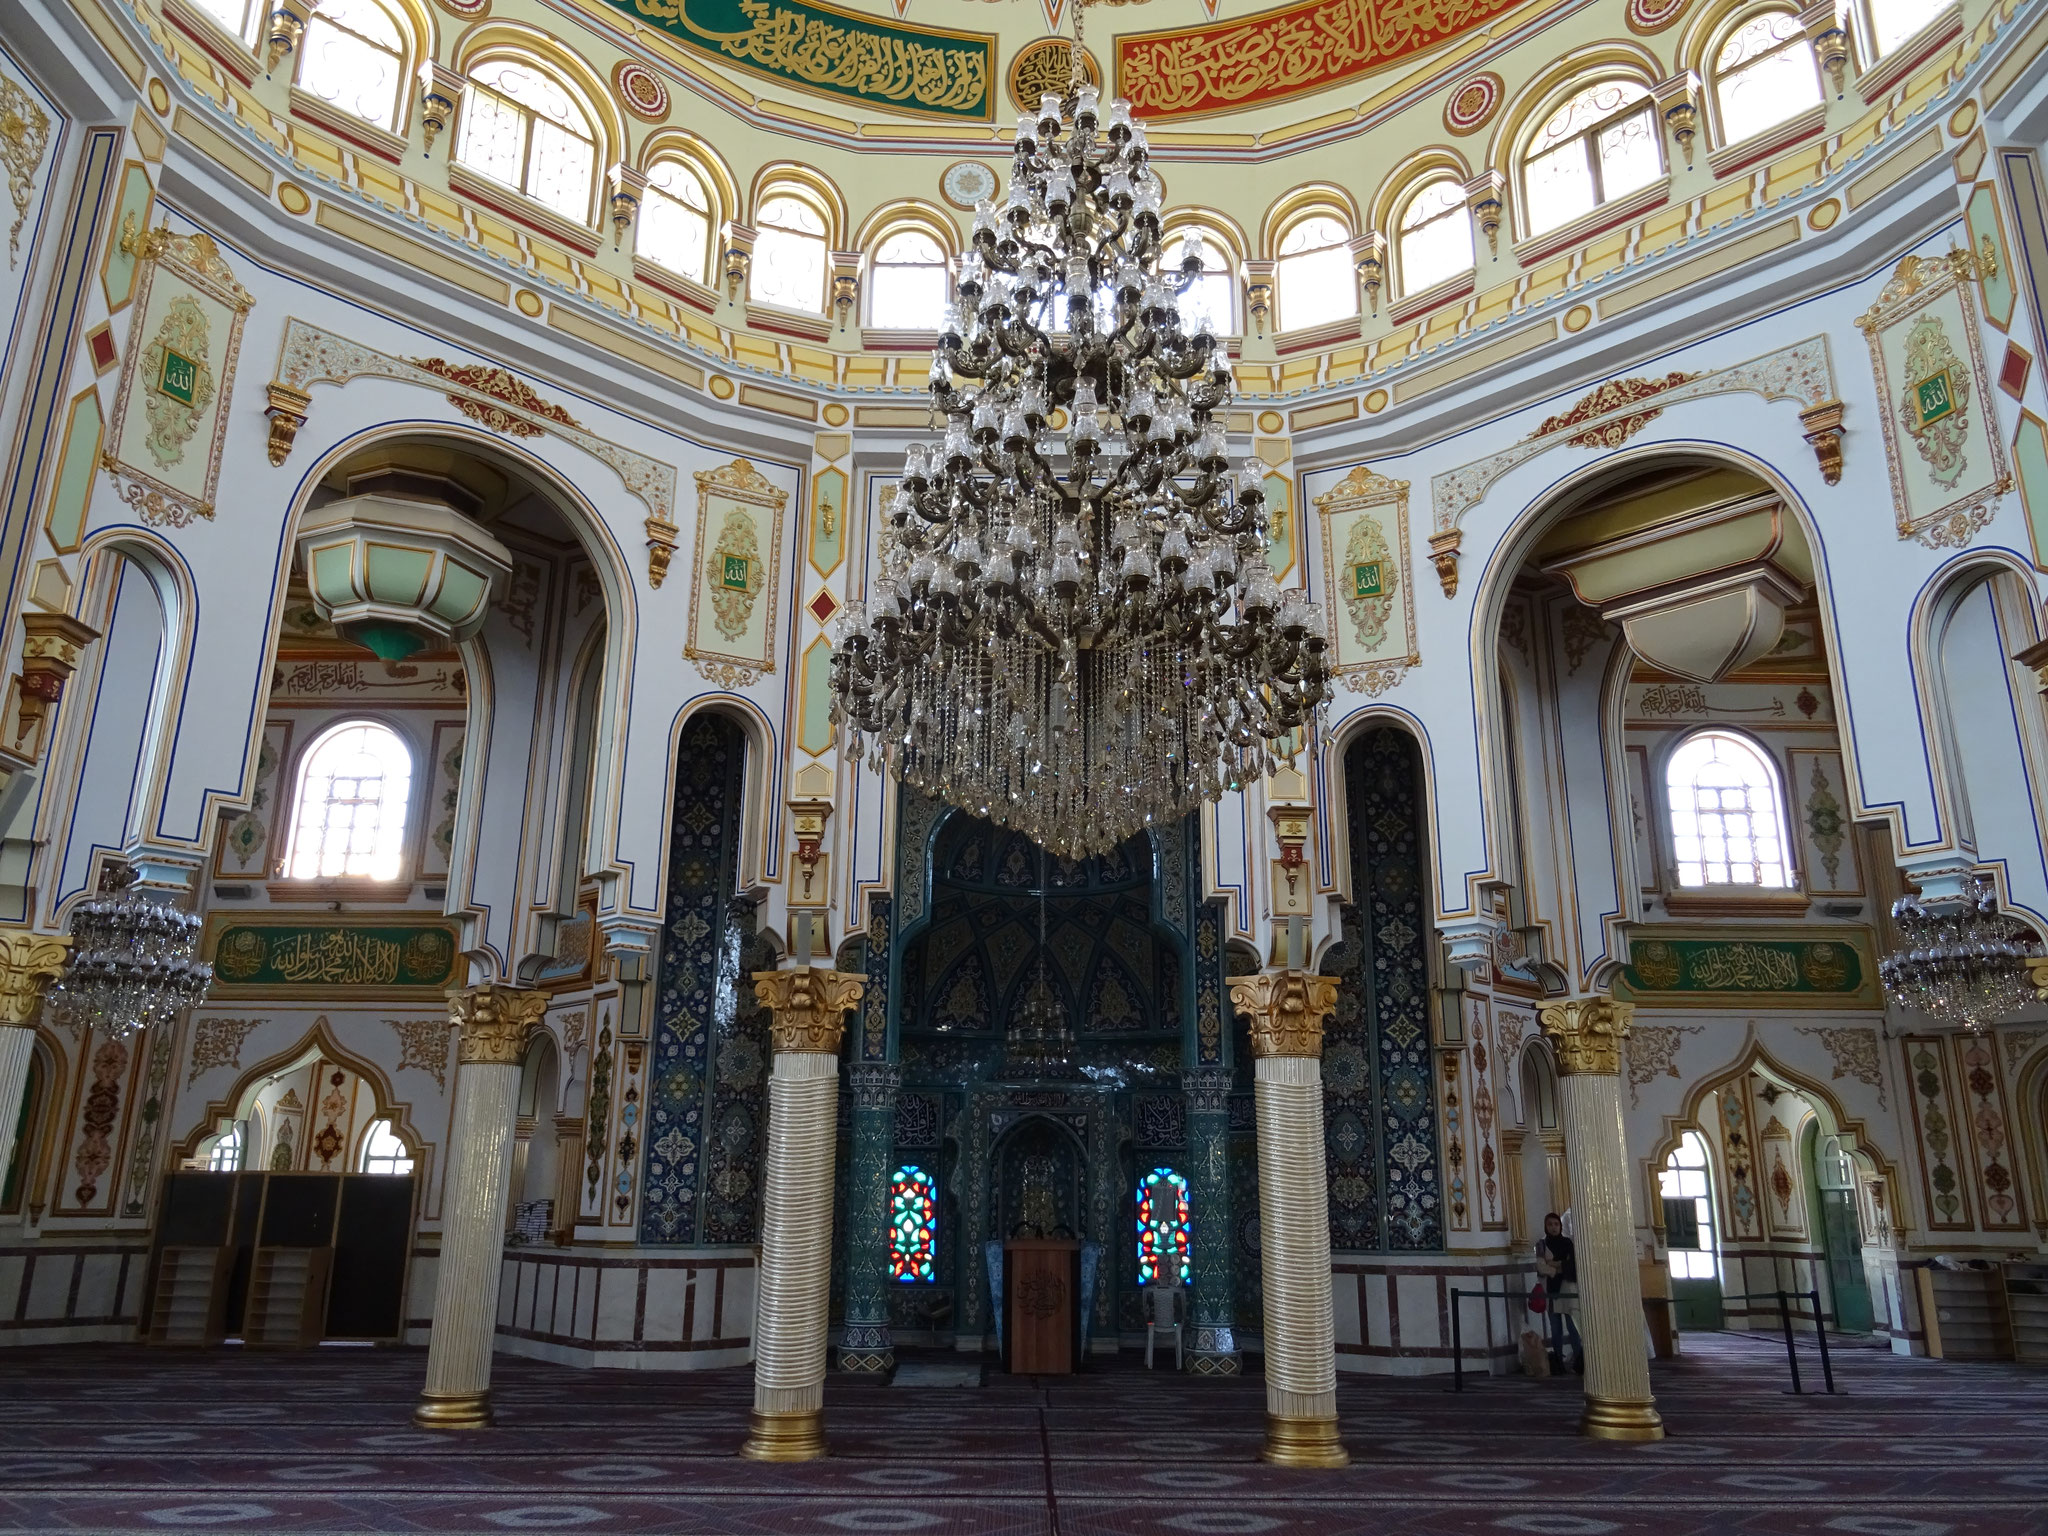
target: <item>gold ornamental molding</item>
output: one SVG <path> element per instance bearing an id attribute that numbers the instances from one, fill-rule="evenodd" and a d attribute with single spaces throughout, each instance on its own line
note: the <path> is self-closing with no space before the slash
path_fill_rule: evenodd
<path id="1" fill-rule="evenodd" d="M 758 1002 L 772 1011 L 770 1030 L 773 1053 L 837 1053 L 844 1027 L 844 1015 L 859 1004 L 865 988 L 865 977 L 825 969 L 811 967 L 753 973 Z"/>
<path id="2" fill-rule="evenodd" d="M 1335 1008 L 1338 984 L 1336 978 L 1295 971 L 1280 971 L 1230 979 L 1228 984 L 1233 1008 L 1248 1018 L 1255 1057 L 1321 1057 L 1324 1020 Z"/>
<path id="3" fill-rule="evenodd" d="M 0 1027 L 29 1025 L 40 1008 L 44 982 L 60 974 L 69 955 L 69 937 L 44 934 L 22 929 L 0 929 Z"/>
<path id="4" fill-rule="evenodd" d="M 1628 1036 L 1635 1006 L 1599 996 L 1546 1005 L 1539 1014 L 1540 1027 L 1556 1049 L 1561 1075 L 1620 1075 L 1621 1042 Z"/>
<path id="5" fill-rule="evenodd" d="M 465 1065 L 519 1065 L 530 1033 L 538 1026 L 546 1010 L 551 994 L 537 990 L 512 988 L 489 982 L 449 994 L 449 1021 L 459 1032 L 459 1061 Z"/>

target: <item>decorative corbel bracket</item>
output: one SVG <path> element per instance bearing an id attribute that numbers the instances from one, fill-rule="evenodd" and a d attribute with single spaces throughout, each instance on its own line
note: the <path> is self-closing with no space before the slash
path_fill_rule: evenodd
<path id="1" fill-rule="evenodd" d="M 431 156 L 436 139 L 446 130 L 452 121 L 466 81 L 460 73 L 430 61 L 422 65 L 419 74 L 420 89 L 420 117 L 424 141 L 424 153 Z"/>
<path id="2" fill-rule="evenodd" d="M 1488 239 L 1490 255 L 1498 257 L 1498 239 L 1504 213 L 1507 180 L 1499 171 L 1489 169 L 1465 184 L 1468 206 L 1480 232 Z"/>
<path id="3" fill-rule="evenodd" d="M 1696 72 L 1685 70 L 1653 86 L 1652 94 L 1673 141 L 1681 151 L 1688 169 L 1693 166 L 1695 144 L 1698 132 L 1698 106 L 1701 84 Z"/>
<path id="4" fill-rule="evenodd" d="M 1264 337 L 1273 312 L 1274 294 L 1274 261 L 1255 259 L 1243 262 L 1247 315 L 1253 324 L 1256 336 Z"/>
<path id="5" fill-rule="evenodd" d="M 678 545 L 680 532 L 678 525 L 664 518 L 649 515 L 644 524 L 648 549 L 648 576 L 650 589 L 659 589 L 663 583 Z"/>
<path id="6" fill-rule="evenodd" d="M 1284 803 L 1268 805 L 1267 813 L 1280 849 L 1280 857 L 1272 861 L 1272 914 L 1276 919 L 1312 916 L 1312 883 L 1305 851 L 1313 809 L 1309 805 Z"/>
<path id="7" fill-rule="evenodd" d="M 1387 246 L 1384 236 L 1376 231 L 1368 231 L 1352 240 L 1351 247 L 1358 278 L 1366 293 L 1372 315 L 1376 317 L 1379 310 L 1379 295 L 1384 283 Z"/>
<path id="8" fill-rule="evenodd" d="M 611 216 L 614 229 L 614 250 L 618 249 L 632 228 L 643 197 L 647 179 L 644 173 L 621 162 L 610 167 L 608 174 Z"/>
<path id="9" fill-rule="evenodd" d="M 10 755 L 33 763 L 41 759 L 48 711 L 61 701 L 66 683 L 74 673 L 84 648 L 101 635 L 99 630 L 69 615 L 30 609 L 20 615 L 24 634 L 21 670 L 15 680 L 16 697 Z"/>
<path id="10" fill-rule="evenodd" d="M 861 253 L 836 251 L 829 253 L 832 266 L 830 288 L 832 305 L 838 316 L 838 328 L 844 331 L 857 303 L 859 295 Z"/>
<path id="11" fill-rule="evenodd" d="M 788 903 L 793 908 L 823 908 L 829 905 L 829 856 L 823 846 L 826 825 L 834 807 L 829 800 L 800 798 L 787 801 L 797 842 L 796 878 L 790 889 Z"/>
<path id="12" fill-rule="evenodd" d="M 1429 535 L 1430 557 L 1435 567 L 1444 596 L 1448 599 L 1455 598 L 1458 589 L 1459 573 L 1458 564 L 1462 534 L 1461 530 L 1454 528 Z"/>
<path id="13" fill-rule="evenodd" d="M 283 465 L 291 453 L 298 432 L 309 418 L 311 393 L 272 380 L 267 386 L 267 403 L 264 412 L 269 421 L 267 452 L 269 461 L 274 467 Z"/>
<path id="14" fill-rule="evenodd" d="M 722 231 L 722 265 L 728 301 L 737 302 L 748 280 L 756 231 L 751 227 L 735 221 L 726 221 Z"/>
<path id="15" fill-rule="evenodd" d="M 1813 448 L 1824 482 L 1831 486 L 1839 483 L 1843 469 L 1843 419 L 1845 407 L 1841 400 L 1833 399 L 1801 411 L 1800 418 L 1805 439 Z"/>
<path id="16" fill-rule="evenodd" d="M 2048 640 L 2043 640 L 2014 654 L 2012 658 L 2033 671 L 2043 697 L 2048 699 Z M 2048 960 L 2044 960 L 2041 964 L 2048 964 Z"/>
<path id="17" fill-rule="evenodd" d="M 267 17 L 265 40 L 266 71 L 274 72 L 282 59 L 297 49 L 319 0 L 274 0 Z"/>
<path id="18" fill-rule="evenodd" d="M 1851 10 L 1844 0 L 1816 0 L 1800 11 L 1801 24 L 1812 45 L 1816 60 L 1827 73 L 1838 98 L 1844 95 L 1852 53 L 1850 42 Z"/>

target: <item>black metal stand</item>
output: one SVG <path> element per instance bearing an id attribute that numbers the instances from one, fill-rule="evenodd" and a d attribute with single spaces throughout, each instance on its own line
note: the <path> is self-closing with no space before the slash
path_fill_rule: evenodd
<path id="1" fill-rule="evenodd" d="M 1827 1395 L 1848 1395 L 1836 1387 L 1819 1291 L 1815 1290 L 1804 1292 L 1788 1292 L 1781 1289 L 1771 1293 L 1744 1293 L 1723 1298 L 1724 1302 L 1774 1298 L 1780 1314 L 1792 1385 L 1786 1395 L 1804 1395 L 1789 1300 L 1795 1297 L 1811 1301 L 1819 1355 Z"/>

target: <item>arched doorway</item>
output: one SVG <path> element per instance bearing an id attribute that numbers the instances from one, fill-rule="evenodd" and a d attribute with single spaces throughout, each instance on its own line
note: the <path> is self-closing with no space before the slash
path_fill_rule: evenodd
<path id="1" fill-rule="evenodd" d="M 1802 1135 L 1801 1168 L 1809 1183 L 1809 1199 L 1815 1213 L 1814 1227 L 1824 1250 L 1836 1330 L 1846 1333 L 1870 1333 L 1874 1324 L 1872 1298 L 1863 1258 L 1863 1238 L 1856 1162 L 1838 1134 L 1824 1132 L 1817 1116 L 1807 1121 Z"/>

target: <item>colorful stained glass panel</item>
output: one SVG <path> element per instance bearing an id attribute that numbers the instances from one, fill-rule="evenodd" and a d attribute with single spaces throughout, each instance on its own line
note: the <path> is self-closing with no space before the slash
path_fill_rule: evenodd
<path id="1" fill-rule="evenodd" d="M 1160 1283 L 1163 1275 L 1169 1283 L 1190 1284 L 1190 1216 L 1187 1179 L 1170 1168 L 1156 1168 L 1139 1183 L 1136 1194 L 1136 1233 L 1140 1285 Z"/>
<path id="2" fill-rule="evenodd" d="M 936 1222 L 936 1185 L 931 1175 L 915 1164 L 898 1167 L 891 1181 L 891 1279 L 901 1284 L 934 1283 L 937 1245 Z"/>

